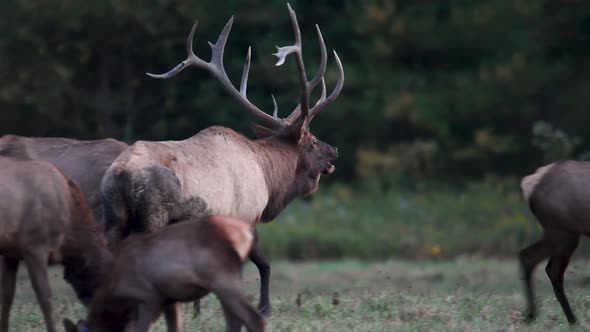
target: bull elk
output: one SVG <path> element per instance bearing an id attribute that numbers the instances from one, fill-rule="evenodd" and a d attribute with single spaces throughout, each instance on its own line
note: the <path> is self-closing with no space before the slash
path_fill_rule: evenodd
<path id="1" fill-rule="evenodd" d="M 180 321 L 176 312 L 164 309 L 178 306 L 178 302 L 200 298 L 211 292 L 215 294 L 221 303 L 226 320 L 227 327 L 226 331 L 239 331 L 244 323 L 249 331 L 263 331 L 265 323 L 263 318 L 248 301 L 241 290 L 241 279 L 242 265 L 253 243 L 253 236 L 248 224 L 230 217 L 218 216 L 211 216 L 206 218 L 187 220 L 164 228 L 158 232 L 131 236 L 121 243 L 115 254 L 110 274 L 101 284 L 91 304 L 87 319 L 78 322 L 77 326 L 68 320 L 63 320 L 67 332 L 87 331 L 102 332 L 114 332 L 123 331 L 131 324 L 135 324 L 135 332 L 146 331 L 164 310 L 169 331 L 178 331 Z"/>
<path id="2" fill-rule="evenodd" d="M 5 332 L 9 330 L 9 315 L 15 292 L 17 272 L 21 259 L 26 264 L 31 282 L 44 317 L 47 331 L 55 331 L 52 315 L 50 286 L 48 282 L 47 271 L 48 264 L 62 264 L 64 268 L 64 279 L 71 284 L 82 303 L 87 304 L 97 288 L 111 256 L 101 229 L 90 211 L 78 186 L 49 162 L 41 161 L 24 161 L 0 156 L 0 252 L 2 256 L 2 274 L 1 278 L 2 290 L 1 300 L 0 331 Z"/>
<path id="3" fill-rule="evenodd" d="M 105 173 L 112 162 L 129 145 L 113 139 L 106 139 L 86 141 L 64 138 L 47 138 L 27 137 L 12 135 L 5 135 L 0 138 L 0 155 L 25 160 L 44 160 L 50 162 L 56 166 L 67 176 L 78 184 L 95 216 L 97 221 L 102 222 L 102 196 L 100 190 L 100 184 Z"/>
<path id="4" fill-rule="evenodd" d="M 339 75 L 334 90 L 327 96 L 324 82 L 327 60 L 326 46 L 318 26 L 316 26 L 321 52 L 320 66 L 315 76 L 308 81 L 303 60 L 301 36 L 295 12 L 287 5 L 295 34 L 294 45 L 279 48 L 274 55 L 278 58 L 277 66 L 283 64 L 290 53 L 295 55 L 301 92 L 299 105 L 284 119 L 277 117 L 277 104 L 272 116 L 252 104 L 246 96 L 251 54 L 249 48 L 239 90 L 233 86 L 223 66 L 223 53 L 234 17 L 228 21 L 215 44 L 210 44 L 212 51 L 211 60 L 206 62 L 194 54 L 192 45 L 197 23 L 193 26 L 186 43 L 188 58 L 163 75 L 147 74 L 156 78 L 169 79 L 191 66 L 206 70 L 219 81 L 227 93 L 254 117 L 266 126 L 255 125 L 258 139 L 250 139 L 231 129 L 219 126 L 210 127 L 185 140 L 152 142 L 139 141 L 132 145 L 115 160 L 103 178 L 102 189 L 104 197 L 106 226 L 112 243 L 131 233 L 155 231 L 178 220 L 212 214 L 229 215 L 252 225 L 273 220 L 294 198 L 305 196 L 317 190 L 321 174 L 331 174 L 335 168 L 332 163 L 338 158 L 337 149 L 317 139 L 309 130 L 310 121 L 338 97 L 343 85 L 344 71 L 338 56 L 334 53 Z M 260 249 L 255 243 L 248 257 L 258 268 L 261 278 L 259 310 L 266 315 L 270 313 L 269 294 L 270 265 Z M 310 92 L 321 83 L 322 87 L 321 97 L 313 107 L 309 106 Z"/>
<path id="5" fill-rule="evenodd" d="M 560 304 L 568 322 L 572 324 L 576 323 L 576 318 L 570 306 L 563 287 L 564 275 L 573 253 L 578 245 L 580 236 L 590 234 L 590 197 L 588 193 L 588 186 L 590 179 L 590 162 L 574 161 L 558 161 L 538 168 L 535 173 L 524 177 L 521 182 L 523 194 L 532 212 L 543 229 L 543 235 L 541 239 L 521 251 L 519 255 L 524 281 L 527 303 L 527 310 L 526 317 L 529 322 L 536 317 L 536 310 L 532 280 L 532 274 L 536 266 L 544 259 L 549 258 L 545 270 L 552 284 L 555 296 Z"/>

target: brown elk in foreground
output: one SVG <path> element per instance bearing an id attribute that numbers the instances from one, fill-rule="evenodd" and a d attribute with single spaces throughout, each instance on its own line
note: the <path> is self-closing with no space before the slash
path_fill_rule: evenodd
<path id="1" fill-rule="evenodd" d="M 563 285 L 565 272 L 571 257 L 578 245 L 580 236 L 590 234 L 590 196 L 588 192 L 590 181 L 590 162 L 574 161 L 560 161 L 538 168 L 534 174 L 524 177 L 521 182 L 521 188 L 531 210 L 543 229 L 543 235 L 541 239 L 521 251 L 519 256 L 524 279 L 527 302 L 527 312 L 526 317 L 529 321 L 535 318 L 536 310 L 532 280 L 532 274 L 535 268 L 543 259 L 550 258 L 545 269 L 552 284 L 555 295 L 560 304 L 569 323 L 574 324 L 576 320 L 564 291 Z"/>
<path id="2" fill-rule="evenodd" d="M 251 248 L 254 239 L 249 225 L 243 221 L 223 216 L 212 216 L 176 223 L 157 232 L 131 236 L 121 243 L 116 251 L 110 274 L 104 279 L 91 304 L 87 320 L 78 322 L 77 326 L 68 320 L 63 320 L 67 332 L 87 331 L 100 332 L 111 332 L 124 331 L 128 324 L 135 324 L 135 332 L 146 331 L 162 312 L 174 315 L 181 313 L 166 311 L 171 307 L 176 308 L 179 302 L 190 301 L 204 296 L 211 292 L 215 294 L 221 303 L 226 320 L 227 327 L 226 331 L 239 331 L 244 323 L 249 331 L 263 331 L 265 323 L 263 318 L 248 301 L 241 290 L 241 276 L 243 263 Z M 169 331 L 178 331 L 180 319 L 175 321 L 167 320 Z"/>
<path id="3" fill-rule="evenodd" d="M 44 161 L 22 161 L 10 158 L 0 157 L 0 255 L 2 255 L 2 272 L 1 281 L 2 287 L 0 325 L 0 331 L 4 332 L 9 330 L 9 315 L 15 292 L 17 272 L 21 260 L 25 262 L 32 285 L 43 313 L 47 330 L 55 331 L 52 315 L 50 286 L 48 282 L 47 269 L 48 264 L 62 264 L 64 268 L 64 277 L 73 287 L 82 303 L 87 303 L 98 286 L 106 265 L 111 260 L 111 255 L 107 248 L 105 239 L 99 226 L 87 205 L 80 190 L 75 183 L 66 177 L 54 165 Z"/>
<path id="4" fill-rule="evenodd" d="M 129 145 L 113 139 L 106 139 L 87 141 L 83 141 L 65 138 L 27 137 L 12 135 L 5 135 L 0 138 L 0 155 L 25 160 L 42 160 L 50 162 L 56 166 L 67 176 L 78 184 L 95 216 L 97 221 L 102 222 L 102 198 L 100 186 L 104 174 L 112 162 Z"/>
<path id="5" fill-rule="evenodd" d="M 278 65 L 282 64 L 290 53 L 295 55 L 301 92 L 299 106 L 284 120 L 276 116 L 276 102 L 274 116 L 267 114 L 251 103 L 246 97 L 247 81 L 250 59 L 249 51 L 243 72 L 239 91 L 233 86 L 223 67 L 223 52 L 232 24 L 233 18 L 228 21 L 215 44 L 210 44 L 213 58 L 208 63 L 193 54 L 192 45 L 196 24 L 192 28 L 187 41 L 188 58 L 166 74 L 149 76 L 160 78 L 171 78 L 190 65 L 206 70 L 219 80 L 227 93 L 258 120 L 269 127 L 257 126 L 258 139 L 253 140 L 228 128 L 217 126 L 210 127 L 185 140 L 152 142 L 138 141 L 121 154 L 113 163 L 105 175 L 102 184 L 104 198 L 106 226 L 114 242 L 130 233 L 154 231 L 178 220 L 210 214 L 229 215 L 252 225 L 273 220 L 293 199 L 313 193 L 317 189 L 321 174 L 331 174 L 335 168 L 332 163 L 338 158 L 337 149 L 317 139 L 309 130 L 310 121 L 338 97 L 343 85 L 344 74 L 341 62 L 334 51 L 339 74 L 335 89 L 327 96 L 323 77 L 326 71 L 327 53 L 320 30 L 316 26 L 321 48 L 320 68 L 314 78 L 308 82 L 302 55 L 301 35 L 295 13 L 289 5 L 289 11 L 295 33 L 295 45 L 277 48 Z M 255 242 L 249 257 L 259 269 L 261 280 L 259 309 L 266 315 L 270 310 L 268 294 L 270 267 L 267 260 Z M 322 96 L 313 107 L 309 106 L 310 92 L 322 82 Z"/>

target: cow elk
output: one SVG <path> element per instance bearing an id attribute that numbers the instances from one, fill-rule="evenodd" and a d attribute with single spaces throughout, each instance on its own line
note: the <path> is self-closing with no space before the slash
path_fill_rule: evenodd
<path id="1" fill-rule="evenodd" d="M 242 221 L 222 216 L 211 216 L 177 223 L 150 234 L 133 235 L 122 242 L 116 251 L 110 274 L 102 283 L 91 304 L 89 313 L 86 321 L 79 321 L 77 325 L 68 320 L 63 320 L 67 332 L 84 331 L 103 332 L 114 332 L 123 331 L 131 324 L 135 324 L 135 332 L 148 331 L 149 327 L 164 310 L 169 331 L 180 331 L 178 312 L 166 308 L 177 308 L 180 302 L 188 301 L 205 296 L 210 292 L 214 293 L 221 303 L 226 320 L 227 327 L 226 331 L 240 331 L 243 323 L 251 331 L 263 331 L 265 323 L 263 318 L 248 301 L 241 290 L 241 276 L 243 263 L 251 248 L 254 239 L 249 225 Z"/>
<path id="2" fill-rule="evenodd" d="M 100 184 L 105 173 L 112 162 L 129 145 L 113 139 L 106 139 L 86 141 L 64 138 L 48 138 L 27 137 L 12 135 L 5 135 L 0 138 L 0 155 L 25 160 L 44 160 L 50 162 L 56 166 L 67 176 L 78 184 L 95 216 L 96 220 L 102 223 L 102 196 L 100 190 Z"/>
<path id="3" fill-rule="evenodd" d="M 310 121 L 338 97 L 343 85 L 344 71 L 338 56 L 334 53 L 339 75 L 334 90 L 327 96 L 324 82 L 327 60 L 326 47 L 320 31 L 316 25 L 321 51 L 321 58 L 318 73 L 308 82 L 303 59 L 301 36 L 295 12 L 288 6 L 295 34 L 294 45 L 279 48 L 274 55 L 278 58 L 277 66 L 283 64 L 289 54 L 295 54 L 300 90 L 300 103 L 285 119 L 278 118 L 276 105 L 272 116 L 252 104 L 246 97 L 247 83 L 250 61 L 249 49 L 238 91 L 230 81 L 223 66 L 223 54 L 234 17 L 228 21 L 215 44 L 211 44 L 212 57 L 209 63 L 194 55 L 192 45 L 197 23 L 192 28 L 186 44 L 188 57 L 173 69 L 162 75 L 147 74 L 153 77 L 167 79 L 172 77 L 191 66 L 206 70 L 220 82 L 226 92 L 257 120 L 266 126 L 256 125 L 257 139 L 251 139 L 226 127 L 212 126 L 183 141 L 139 141 L 132 145 L 118 157 L 107 171 L 102 183 L 106 224 L 110 239 L 114 243 L 131 233 L 154 231 L 178 220 L 212 214 L 228 215 L 241 220 L 250 225 L 272 221 L 293 199 L 313 193 L 317 189 L 321 174 L 331 174 L 335 168 L 332 163 L 338 158 L 337 149 L 317 139 L 309 130 Z M 255 242 L 248 258 L 257 265 L 261 278 L 259 310 L 267 316 L 270 311 L 268 294 L 270 265 Z M 312 108 L 309 104 L 310 94 L 321 82 L 322 96 Z"/>
<path id="4" fill-rule="evenodd" d="M 536 317 L 536 309 L 532 279 L 532 275 L 535 268 L 542 260 L 549 258 L 545 270 L 552 284 L 555 296 L 560 304 L 569 323 L 574 324 L 576 320 L 564 291 L 564 275 L 573 253 L 578 245 L 580 236 L 590 234 L 590 196 L 588 191 L 590 182 L 590 162 L 574 161 L 560 161 L 538 168 L 535 173 L 522 178 L 521 185 L 523 194 L 532 212 L 543 229 L 543 235 L 541 239 L 521 251 L 519 256 L 523 274 L 527 301 L 527 310 L 526 317 L 529 322 Z"/>
<path id="5" fill-rule="evenodd" d="M 32 285 L 43 313 L 47 330 L 55 331 L 52 315 L 51 302 L 51 292 L 47 274 L 48 264 L 62 264 L 64 268 L 64 279 L 72 285 L 82 303 L 86 304 L 93 295 L 104 272 L 103 268 L 110 261 L 111 256 L 99 224 L 95 220 L 80 190 L 74 182 L 63 175 L 58 169 L 48 162 L 42 161 L 24 161 L 0 156 L 0 252 L 2 256 L 2 271 L 1 282 L 2 286 L 0 324 L 0 331 L 5 332 L 9 330 L 9 315 L 15 292 L 17 272 L 21 260 L 25 262 Z"/>

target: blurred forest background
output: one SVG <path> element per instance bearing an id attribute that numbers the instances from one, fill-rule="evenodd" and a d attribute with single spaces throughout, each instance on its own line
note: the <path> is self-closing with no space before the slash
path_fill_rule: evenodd
<path id="1" fill-rule="evenodd" d="M 314 23 L 320 25 L 329 50 L 336 49 L 344 64 L 346 79 L 341 97 L 312 122 L 312 131 L 320 138 L 338 147 L 341 154 L 335 174 L 324 178 L 322 191 L 309 203 L 294 203 L 278 223 L 262 226 L 264 243 L 273 256 L 297 259 L 351 256 L 365 258 L 385 257 L 394 254 L 416 257 L 446 257 L 466 252 L 511 253 L 540 234 L 519 194 L 518 179 L 544 163 L 563 158 L 590 159 L 590 111 L 590 6 L 584 0 L 419 0 L 380 1 L 366 0 L 290 1 L 297 13 L 303 34 L 307 70 L 311 74 L 318 68 L 319 52 Z M 270 93 L 276 96 L 283 117 L 297 105 L 298 93 L 294 62 L 275 68 L 274 46 L 290 44 L 294 38 L 284 0 L 155 0 L 55 1 L 7 0 L 0 2 L 0 132 L 32 136 L 62 136 L 83 139 L 113 137 L 130 143 L 136 140 L 183 139 L 212 124 L 223 125 L 251 134 L 247 116 L 207 73 L 192 68 L 171 80 L 153 80 L 145 72 L 164 73 L 186 57 L 185 40 L 195 19 L 199 19 L 194 52 L 207 60 L 210 53 L 206 41 L 214 41 L 231 14 L 236 16 L 225 54 L 225 67 L 237 86 L 248 45 L 254 48 L 248 97 L 268 113 L 272 108 Z M 337 76 L 332 56 L 326 80 L 331 88 Z"/>

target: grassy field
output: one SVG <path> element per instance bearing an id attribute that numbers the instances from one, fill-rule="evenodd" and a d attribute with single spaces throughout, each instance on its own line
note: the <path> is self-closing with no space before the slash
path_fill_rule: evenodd
<path id="1" fill-rule="evenodd" d="M 349 260 L 317 263 L 297 263 L 273 262 L 271 293 L 274 314 L 268 322 L 268 331 L 532 331 L 556 331 L 565 330 L 580 331 L 590 329 L 590 262 L 579 260 L 573 262 L 566 276 L 566 290 L 581 324 L 577 328 L 569 329 L 542 268 L 538 269 L 536 276 L 541 316 L 530 326 L 521 323 L 521 313 L 524 305 L 516 260 L 497 260 L 469 257 L 459 257 L 452 260 L 429 262 L 388 261 L 379 263 L 368 263 Z M 43 331 L 43 322 L 25 273 L 21 273 L 16 303 L 11 315 L 12 331 Z M 189 313 L 190 305 L 185 306 L 185 331 L 223 331 L 224 324 L 219 304 L 212 295 L 203 300 L 203 312 L 199 318 L 193 319 Z M 76 303 L 71 291 L 61 280 L 61 271 L 53 270 L 52 276 L 56 302 L 55 314 L 58 318 L 65 317 L 78 319 L 84 316 L 84 309 Z M 255 302 L 259 276 L 253 265 L 248 263 L 244 277 L 245 289 Z M 160 320 L 153 331 L 166 331 Z M 339 303 L 333 306 L 334 291 L 338 293 Z M 301 300 L 301 307 L 296 304 L 299 295 Z"/>

